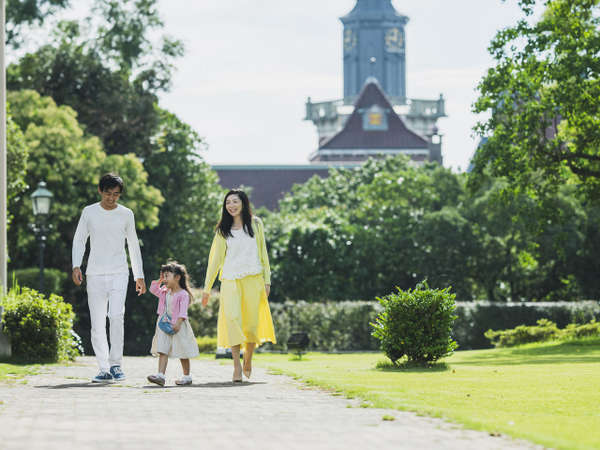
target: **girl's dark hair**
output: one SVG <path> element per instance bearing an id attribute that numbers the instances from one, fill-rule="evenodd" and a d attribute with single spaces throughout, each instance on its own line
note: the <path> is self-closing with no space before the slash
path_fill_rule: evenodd
<path id="1" fill-rule="evenodd" d="M 104 191 L 115 188 L 115 187 L 119 187 L 121 192 L 123 192 L 124 183 L 121 177 L 113 173 L 107 173 L 101 177 L 99 183 L 99 187 L 100 191 Z"/>
<path id="2" fill-rule="evenodd" d="M 230 195 L 237 195 L 240 199 L 242 203 L 242 210 L 241 214 L 243 223 L 243 228 L 248 235 L 254 238 L 254 232 L 252 226 L 252 213 L 250 203 L 248 197 L 245 192 L 239 189 L 231 189 L 226 195 L 223 202 L 221 218 L 216 228 L 224 238 L 233 237 L 231 230 L 233 223 L 233 218 L 226 209 L 226 201 Z"/>
<path id="3" fill-rule="evenodd" d="M 185 290 L 189 294 L 190 300 L 190 304 L 192 303 L 194 298 L 191 289 L 191 284 L 189 275 L 185 266 L 175 261 L 170 261 L 166 264 L 161 266 L 160 271 L 162 273 L 169 272 L 175 275 L 180 275 L 179 285 L 181 289 Z"/>

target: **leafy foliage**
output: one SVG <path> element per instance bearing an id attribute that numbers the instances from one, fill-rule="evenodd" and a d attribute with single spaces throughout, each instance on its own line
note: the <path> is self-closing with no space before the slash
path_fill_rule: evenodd
<path id="1" fill-rule="evenodd" d="M 6 127 L 7 131 L 7 193 L 7 203 L 10 204 L 12 200 L 16 198 L 26 190 L 27 186 L 25 180 L 28 158 L 29 153 L 24 138 L 23 133 L 16 123 L 12 119 L 9 108 L 8 110 Z M 8 210 L 8 226 L 10 227 L 12 216 Z"/>
<path id="2" fill-rule="evenodd" d="M 138 158 L 133 155 L 105 155 L 99 139 L 85 135 L 76 118 L 75 112 L 69 107 L 56 105 L 52 99 L 31 91 L 9 92 L 9 99 L 13 107 L 13 118 L 24 134 L 24 140 L 30 154 L 26 178 L 27 184 L 34 190 L 40 180 L 46 181 L 49 189 L 54 195 L 50 221 L 53 225 L 47 240 L 48 252 L 52 257 L 50 266 L 67 270 L 71 268 L 70 253 L 72 239 L 82 207 L 97 200 L 97 185 L 99 177 L 105 171 L 114 171 L 121 174 L 127 182 L 123 200 L 124 205 L 131 207 L 136 215 L 136 223 L 139 229 L 156 226 L 158 221 L 158 207 L 164 200 L 157 189 L 147 185 L 147 174 Z M 14 268 L 37 266 L 37 244 L 29 226 L 34 220 L 29 196 L 19 196 L 8 207 L 14 218 L 9 235 L 9 253 Z"/>
<path id="3" fill-rule="evenodd" d="M 578 183 L 592 198 L 598 195 L 600 187 L 600 62 L 598 50 L 600 43 L 600 2 L 596 0 L 518 0 L 524 17 L 514 26 L 499 30 L 488 49 L 495 61 L 479 85 L 480 95 L 473 108 L 476 113 L 491 113 L 488 119 L 477 124 L 476 132 L 488 138 L 475 155 L 472 183 L 477 186 L 488 166 L 493 176 L 505 176 L 513 187 L 543 196 L 551 189 L 566 183 Z M 538 22 L 532 19 L 535 7 L 541 4 L 546 9 Z"/>
<path id="4" fill-rule="evenodd" d="M 163 36 L 158 43 L 151 38 L 163 25 L 156 7 L 157 0 L 95 0 L 93 11 L 93 20 L 80 22 L 72 21 L 59 22 L 50 38 L 51 42 L 32 53 L 27 54 L 16 64 L 9 66 L 7 73 L 7 85 L 10 90 L 33 89 L 46 96 L 52 97 L 58 104 L 71 106 L 78 113 L 79 121 L 86 126 L 86 131 L 100 138 L 107 153 L 112 154 L 134 153 L 141 157 L 147 157 L 153 148 L 152 141 L 159 125 L 159 112 L 154 108 L 158 101 L 157 92 L 168 90 L 173 70 L 172 60 L 183 55 L 183 46 L 179 41 Z"/>
<path id="5" fill-rule="evenodd" d="M 378 350 L 378 341 L 371 336 L 370 322 L 374 321 L 381 308 L 377 302 L 343 301 L 310 303 L 303 301 L 287 301 L 283 303 L 274 303 L 270 304 L 278 344 L 265 344 L 264 348 L 287 351 L 287 342 L 292 333 L 298 331 L 305 331 L 309 336 L 309 349 L 324 351 Z M 218 296 L 212 296 L 208 306 L 204 308 L 196 303 L 191 306 L 188 313 L 191 326 L 197 336 L 216 336 L 219 305 Z"/>
<path id="6" fill-rule="evenodd" d="M 48 298 L 34 290 L 26 288 L 13 287 L 1 301 L 4 311 L 2 321 L 4 330 L 10 339 L 14 358 L 35 362 L 74 360 L 76 356 L 81 355 L 81 345 L 79 337 L 72 330 L 74 315 L 70 304 L 64 302 L 60 296 L 52 295 Z"/>
<path id="7" fill-rule="evenodd" d="M 280 210 L 265 217 L 273 269 L 272 299 L 341 300 L 374 298 L 399 287 L 403 289 L 415 288 L 418 279 L 426 279 L 432 288 L 442 288 L 451 284 L 460 301 L 484 298 L 495 301 L 555 300 L 593 298 L 597 281 L 585 267 L 597 267 L 598 222 L 590 218 L 599 216 L 599 206 L 583 200 L 580 192 L 571 185 L 563 186 L 543 200 L 535 200 L 526 193 L 510 190 L 506 180 L 487 177 L 479 189 L 469 193 L 466 187 L 467 175 L 454 173 L 437 165 L 412 167 L 404 156 L 365 163 L 361 168 L 333 170 L 327 180 L 316 177 L 297 187 L 280 202 Z"/>
<path id="8" fill-rule="evenodd" d="M 23 27 L 29 25 L 35 24 L 39 25 L 43 24 L 46 19 L 58 11 L 65 8 L 69 5 L 69 0 L 7 0 L 6 5 L 6 42 L 14 47 L 18 47 L 24 42 L 23 33 Z"/>
<path id="9" fill-rule="evenodd" d="M 555 323 L 546 319 L 540 319 L 535 326 L 520 325 L 513 329 L 501 330 L 495 331 L 490 329 L 485 333 L 485 337 L 496 347 L 511 347 L 534 342 L 543 342 L 557 340 L 577 339 L 589 337 L 600 337 L 600 322 L 596 322 L 594 319 L 590 322 L 585 324 L 570 324 L 564 329 L 559 329 Z"/>
<path id="10" fill-rule="evenodd" d="M 201 337 L 197 337 L 197 342 L 200 353 L 214 353 L 217 348 L 217 337 L 203 336 Z"/>
<path id="11" fill-rule="evenodd" d="M 201 157 L 201 152 L 204 148 L 204 143 L 195 131 L 172 113 L 159 109 L 160 126 L 159 132 L 155 137 L 155 148 L 151 155 L 143 161 L 149 176 L 148 182 L 161 192 L 166 200 L 159 210 L 159 225 L 149 230 L 143 231 L 140 235 L 144 243 L 145 266 L 151 271 L 151 276 L 156 276 L 156 271 L 168 259 L 176 259 L 186 265 L 191 278 L 197 282 L 203 281 L 209 252 L 224 190 L 219 186 L 217 175 Z"/>
<path id="12" fill-rule="evenodd" d="M 404 291 L 398 288 L 398 292 L 378 299 L 382 306 L 383 310 L 372 325 L 374 329 L 373 335 L 381 341 L 381 348 L 388 358 L 395 364 L 406 355 L 409 363 L 426 364 L 432 363 L 443 357 L 451 355 L 458 345 L 451 337 L 453 322 L 458 317 L 454 315 L 455 305 L 455 295 L 449 292 L 449 288 L 441 290 L 429 289 L 425 283 L 412 290 Z"/>
<path id="13" fill-rule="evenodd" d="M 18 269 L 9 273 L 8 276 L 9 282 L 16 282 L 17 285 L 30 288 L 39 291 L 39 280 L 40 270 L 37 266 L 32 268 Z M 44 290 L 42 294 L 49 296 L 53 293 L 62 292 L 64 283 L 67 279 L 67 272 L 58 269 L 46 268 L 44 271 Z"/>
<path id="14" fill-rule="evenodd" d="M 453 337 L 459 344 L 461 349 L 478 349 L 490 347 L 489 339 L 485 337 L 486 331 L 492 329 L 498 330 L 511 329 L 521 325 L 532 326 L 542 319 L 556 323 L 558 327 L 566 327 L 571 323 L 581 324 L 600 319 L 600 305 L 595 301 L 582 301 L 580 302 L 513 302 L 509 303 L 493 302 L 457 302 L 456 314 L 458 317 L 454 324 L 453 331 Z"/>

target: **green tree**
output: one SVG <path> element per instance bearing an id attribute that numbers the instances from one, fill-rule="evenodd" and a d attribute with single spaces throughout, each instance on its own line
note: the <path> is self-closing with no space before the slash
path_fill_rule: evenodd
<path id="1" fill-rule="evenodd" d="M 24 40 L 22 35 L 23 27 L 30 25 L 42 25 L 47 18 L 60 10 L 69 6 L 69 0 L 7 0 L 6 5 L 6 42 L 14 47 L 20 46 Z"/>
<path id="2" fill-rule="evenodd" d="M 108 170 L 123 174 L 126 184 L 123 203 L 134 211 L 138 230 L 158 225 L 158 206 L 163 202 L 163 198 L 157 189 L 147 185 L 147 174 L 138 158 L 133 155 L 106 155 L 98 138 L 85 135 L 72 109 L 65 106 L 57 106 L 51 98 L 41 96 L 33 91 L 10 92 L 8 98 L 12 106 L 13 118 L 24 134 L 24 141 L 30 155 L 25 181 L 31 189 L 35 189 L 39 181 L 46 181 L 50 190 L 55 194 L 50 221 L 53 227 L 48 237 L 49 266 L 70 271 L 71 263 L 71 242 L 81 210 L 85 205 L 97 201 L 97 184 L 99 176 Z M 9 209 L 14 218 L 9 235 L 9 253 L 13 269 L 36 265 L 37 246 L 29 225 L 34 222 L 29 195 L 21 195 L 11 202 Z"/>
<path id="3" fill-rule="evenodd" d="M 178 41 L 165 37 L 157 44 L 150 39 L 151 35 L 163 26 L 158 15 L 155 0 L 119 1 L 97 0 L 93 11 L 102 19 L 91 21 L 98 26 L 89 26 L 73 21 L 60 22 L 51 38 L 51 42 L 32 53 L 27 54 L 16 64 L 9 66 L 7 73 L 7 84 L 10 90 L 32 89 L 52 98 L 59 104 L 71 106 L 78 114 L 79 121 L 86 126 L 86 131 L 100 138 L 107 153 L 112 154 L 134 153 L 141 157 L 147 157 L 153 148 L 152 138 L 158 131 L 160 116 L 154 107 L 158 101 L 157 93 L 169 89 L 173 66 L 173 59 L 183 54 L 183 45 Z"/>
<path id="4" fill-rule="evenodd" d="M 204 144 L 198 134 L 190 127 L 170 112 L 159 109 L 160 125 L 159 133 L 155 136 L 156 148 L 144 162 L 151 184 L 160 190 L 165 199 L 159 213 L 159 225 L 142 233 L 148 270 L 153 277 L 158 269 L 168 258 L 173 258 L 186 265 L 193 280 L 198 284 L 203 284 L 208 255 L 214 234 L 214 228 L 219 217 L 223 191 L 218 182 L 217 175 L 201 157 Z"/>
<path id="5" fill-rule="evenodd" d="M 27 186 L 25 182 L 25 178 L 28 158 L 28 151 L 22 131 L 12 119 L 9 108 L 7 118 L 7 200 L 9 204 L 26 190 Z M 8 227 L 12 218 L 8 210 Z"/>
<path id="6" fill-rule="evenodd" d="M 499 31 L 488 49 L 496 62 L 479 84 L 480 95 L 473 108 L 476 113 L 491 113 L 487 119 L 476 124 L 476 132 L 489 138 L 474 156 L 474 171 L 470 181 L 475 187 L 484 180 L 486 168 L 490 168 L 492 176 L 505 176 L 512 187 L 520 187 L 529 192 L 543 195 L 564 183 L 574 183 L 582 186 L 590 198 L 597 198 L 600 189 L 600 56 L 600 0 L 518 0 L 524 17 L 515 25 Z M 539 20 L 532 20 L 534 9 L 540 4 L 546 9 Z"/>

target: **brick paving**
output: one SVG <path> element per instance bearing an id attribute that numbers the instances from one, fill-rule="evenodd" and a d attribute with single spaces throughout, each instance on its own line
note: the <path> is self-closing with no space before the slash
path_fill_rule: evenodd
<path id="1" fill-rule="evenodd" d="M 232 367 L 208 360 L 192 360 L 193 386 L 178 387 L 172 382 L 181 372 L 179 361 L 171 359 L 167 373 L 167 386 L 163 388 L 149 384 L 144 377 L 156 370 L 156 360 L 150 357 L 126 357 L 123 366 L 128 379 L 120 384 L 100 385 L 90 383 L 89 378 L 96 373 L 95 359 L 85 356 L 70 366 L 55 366 L 38 375 L 27 377 L 27 383 L 0 383 L 0 448 L 4 450 L 21 449 L 212 449 L 227 450 L 258 449 L 263 450 L 330 449 L 524 449 L 541 448 L 529 443 L 463 429 L 438 419 L 417 416 L 413 413 L 357 407 L 357 402 L 312 389 L 308 389 L 290 378 L 268 374 L 259 368 L 254 367 L 252 381 L 234 385 L 231 381 Z M 382 421 L 384 414 L 395 417 L 394 421 Z"/>

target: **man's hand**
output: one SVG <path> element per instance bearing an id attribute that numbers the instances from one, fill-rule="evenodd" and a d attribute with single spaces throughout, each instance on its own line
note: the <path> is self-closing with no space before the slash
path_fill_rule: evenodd
<path id="1" fill-rule="evenodd" d="M 83 276 L 81 271 L 79 267 L 75 267 L 72 271 L 72 279 L 75 285 L 79 286 L 81 285 L 83 280 Z"/>
<path id="2" fill-rule="evenodd" d="M 268 299 L 270 292 L 270 284 L 265 284 L 266 295 Z"/>
<path id="3" fill-rule="evenodd" d="M 137 279 L 136 280 L 136 291 L 138 294 L 138 296 L 140 296 L 146 293 L 146 287 L 144 278 L 139 278 Z"/>
<path id="4" fill-rule="evenodd" d="M 209 300 L 210 294 L 205 292 L 202 296 L 202 306 L 205 307 L 207 306 Z"/>

